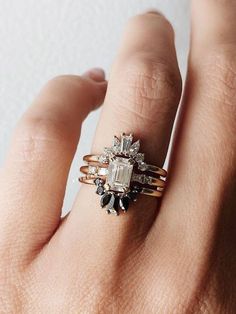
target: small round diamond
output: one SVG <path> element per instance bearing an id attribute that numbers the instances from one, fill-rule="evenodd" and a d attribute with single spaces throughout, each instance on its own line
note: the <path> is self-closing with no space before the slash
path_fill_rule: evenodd
<path id="1" fill-rule="evenodd" d="M 101 163 L 108 163 L 109 160 L 107 156 L 105 155 L 100 155 L 99 158 L 98 162 L 99 161 Z"/>
<path id="2" fill-rule="evenodd" d="M 95 175 L 97 171 L 97 167 L 95 166 L 89 166 L 88 171 L 89 174 Z"/>
<path id="3" fill-rule="evenodd" d="M 144 162 L 141 162 L 138 167 L 140 171 L 141 170 L 142 171 L 146 171 L 148 169 L 148 165 Z"/>
<path id="4" fill-rule="evenodd" d="M 96 193 L 99 195 L 103 195 L 105 191 L 104 192 L 104 187 L 102 186 L 98 186 Z"/>
<path id="5" fill-rule="evenodd" d="M 144 160 L 144 154 L 143 153 L 139 153 L 135 156 L 135 160 L 139 163 L 143 162 Z"/>

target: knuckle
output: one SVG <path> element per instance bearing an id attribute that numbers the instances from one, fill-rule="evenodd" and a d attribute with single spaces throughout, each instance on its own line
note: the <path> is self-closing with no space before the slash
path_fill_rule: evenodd
<path id="1" fill-rule="evenodd" d="M 125 106 L 133 112 L 143 117 L 150 119 L 158 113 L 165 113 L 172 112 L 172 109 L 176 110 L 181 91 L 181 81 L 180 76 L 177 70 L 173 70 L 172 67 L 163 60 L 156 60 L 148 59 L 144 56 L 139 55 L 136 59 L 132 58 L 132 61 L 129 60 L 125 66 L 123 71 L 125 79 L 121 85 L 118 94 L 124 106 Z"/>

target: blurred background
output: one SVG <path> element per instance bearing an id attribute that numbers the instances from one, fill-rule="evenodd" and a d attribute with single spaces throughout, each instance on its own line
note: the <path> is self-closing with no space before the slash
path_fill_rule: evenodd
<path id="1" fill-rule="evenodd" d="M 189 0 L 121 0 L 117 1 L 105 0 L 26 0 L 22 1 L 16 0 L 0 0 L 0 40 L 1 44 L 0 53 L 0 167 L 3 162 L 13 128 L 17 121 L 30 104 L 42 85 L 52 77 L 63 74 L 79 74 L 92 67 L 96 66 L 104 68 L 109 79 L 109 69 L 115 56 L 125 24 L 128 18 L 138 13 L 154 8 L 162 11 L 173 24 L 176 34 L 176 43 L 179 63 L 183 78 L 185 77 L 189 39 Z M 84 124 L 80 143 L 73 163 L 68 181 L 67 191 L 64 206 L 64 214 L 70 207 L 78 188 L 77 178 L 79 174 L 79 167 L 82 163 L 82 156 L 89 152 L 99 115 L 99 110 L 90 115 Z"/>

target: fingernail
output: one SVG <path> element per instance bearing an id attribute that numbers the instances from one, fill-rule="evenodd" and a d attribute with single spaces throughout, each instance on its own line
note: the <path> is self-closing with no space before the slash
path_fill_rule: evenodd
<path id="1" fill-rule="evenodd" d="M 93 68 L 89 70 L 83 74 L 83 75 L 88 77 L 93 80 L 97 82 L 100 82 L 105 81 L 105 71 L 101 68 Z"/>
<path id="2" fill-rule="evenodd" d="M 155 9 L 150 9 L 144 12 L 147 14 L 153 14 L 157 15 L 161 15 L 163 14 L 159 11 Z"/>

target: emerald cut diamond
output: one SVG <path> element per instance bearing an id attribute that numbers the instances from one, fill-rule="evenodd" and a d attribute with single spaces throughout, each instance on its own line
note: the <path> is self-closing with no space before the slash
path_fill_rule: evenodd
<path id="1" fill-rule="evenodd" d="M 108 170 L 107 181 L 106 183 L 109 185 L 111 190 L 118 192 L 123 192 L 128 190 L 129 188 L 133 170 L 133 165 L 128 158 L 118 157 L 113 157 L 115 158 L 111 160 L 109 164 Z"/>
<path id="2" fill-rule="evenodd" d="M 123 134 L 121 137 L 121 148 L 120 146 L 121 152 L 122 154 L 127 155 L 129 154 L 129 151 L 132 144 L 133 138 L 132 134 L 128 135 Z"/>

